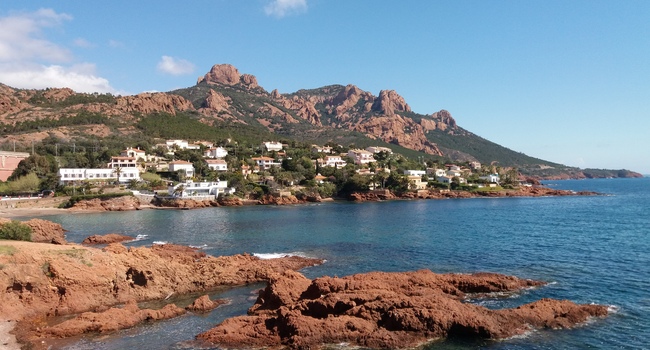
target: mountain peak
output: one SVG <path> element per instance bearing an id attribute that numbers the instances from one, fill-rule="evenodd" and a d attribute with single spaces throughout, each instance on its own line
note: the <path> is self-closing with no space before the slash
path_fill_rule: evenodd
<path id="1" fill-rule="evenodd" d="M 382 113 L 386 115 L 393 115 L 395 111 L 400 111 L 411 112 L 410 106 L 406 103 L 405 99 L 394 90 L 381 90 L 378 97 L 373 104 L 372 110 Z"/>
<path id="2" fill-rule="evenodd" d="M 240 84 L 250 88 L 248 89 L 259 87 L 256 77 L 250 74 L 240 74 L 237 68 L 230 64 L 215 64 L 207 74 L 198 78 L 197 83 L 205 82 L 210 84 L 236 85 Z"/>

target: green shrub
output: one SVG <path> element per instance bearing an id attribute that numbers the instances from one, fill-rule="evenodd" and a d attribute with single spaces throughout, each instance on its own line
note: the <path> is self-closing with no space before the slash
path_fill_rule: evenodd
<path id="1" fill-rule="evenodd" d="M 13 255 L 17 250 L 16 248 L 12 246 L 0 245 L 0 255 Z"/>
<path id="2" fill-rule="evenodd" d="M 10 221 L 10 222 L 0 226 L 0 239 L 19 240 L 27 241 L 31 241 L 32 228 L 27 225 L 15 220 Z"/>

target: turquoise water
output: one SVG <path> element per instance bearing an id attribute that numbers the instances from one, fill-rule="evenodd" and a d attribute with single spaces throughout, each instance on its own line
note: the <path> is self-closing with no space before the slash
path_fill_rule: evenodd
<path id="1" fill-rule="evenodd" d="M 326 275 L 345 275 L 376 270 L 402 271 L 426 268 L 438 272 L 467 272 L 488 271 L 547 281 L 550 285 L 506 298 L 475 301 L 489 308 L 511 307 L 546 297 L 611 305 L 610 317 L 595 320 L 573 330 L 537 331 L 521 338 L 495 342 L 437 342 L 426 348 L 433 349 L 650 349 L 650 178 L 548 182 L 552 188 L 595 191 L 607 194 L 601 196 L 394 201 L 374 203 L 333 203 L 293 206 L 263 206 L 228 208 L 210 208 L 188 211 L 151 210 L 134 212 L 48 216 L 68 229 L 67 240 L 79 242 L 89 235 L 116 232 L 131 235 L 148 235 L 146 239 L 127 245 L 149 245 L 156 241 L 202 246 L 208 254 L 225 255 L 245 252 L 258 254 L 291 253 L 327 259 L 326 264 L 302 270 L 310 278 Z M 194 336 L 228 317 L 244 314 L 255 299 L 255 291 L 264 285 L 260 284 L 215 292 L 212 297 L 225 297 L 233 302 L 205 316 L 186 315 L 172 320 L 146 325 L 106 337 L 89 337 L 52 345 L 57 348 L 80 349 L 181 349 L 199 347 L 192 340 Z"/>

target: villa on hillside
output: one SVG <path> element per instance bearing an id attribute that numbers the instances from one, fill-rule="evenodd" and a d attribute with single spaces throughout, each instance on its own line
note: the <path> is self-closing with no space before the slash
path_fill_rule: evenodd
<path id="1" fill-rule="evenodd" d="M 187 161 L 180 160 L 176 160 L 176 161 L 169 162 L 168 166 L 170 172 L 174 172 L 182 170 L 185 171 L 186 176 L 191 177 L 195 176 L 194 175 L 194 168 L 192 163 Z"/>
<path id="2" fill-rule="evenodd" d="M 284 148 L 283 147 L 282 143 L 273 141 L 269 141 L 267 142 L 263 142 L 261 145 L 262 149 L 263 149 L 269 152 L 275 151 L 277 152 L 282 150 Z"/>
<path id="3" fill-rule="evenodd" d="M 393 152 L 390 148 L 377 146 L 371 146 L 364 149 L 367 151 L 373 153 L 387 152 L 388 154 L 392 154 Z"/>
<path id="4" fill-rule="evenodd" d="M 59 183 L 62 185 L 67 185 L 84 181 L 102 181 L 106 182 L 118 180 L 118 174 L 119 176 L 119 183 L 125 183 L 134 180 L 140 180 L 140 173 L 137 168 L 129 167 L 122 168 L 96 168 L 95 169 L 89 168 L 59 168 Z"/>
<path id="5" fill-rule="evenodd" d="M 226 161 L 222 159 L 206 159 L 205 161 L 210 169 L 216 171 L 226 171 L 228 170 Z"/>
<path id="6" fill-rule="evenodd" d="M 481 176 L 478 178 L 486 181 L 489 183 L 493 183 L 497 184 L 500 182 L 500 178 L 499 174 L 490 174 L 485 176 Z"/>
<path id="7" fill-rule="evenodd" d="M 410 188 L 416 190 L 421 190 L 426 189 L 427 185 L 427 181 L 422 181 L 422 176 L 416 175 L 408 175 L 407 177 L 410 184 Z"/>
<path id="8" fill-rule="evenodd" d="M 205 157 L 212 158 L 223 158 L 227 156 L 228 152 L 225 148 L 221 147 L 217 147 L 215 148 L 210 148 L 205 150 L 204 155 Z"/>
<path id="9" fill-rule="evenodd" d="M 404 175 L 409 176 L 419 176 L 421 177 L 425 175 L 427 171 L 423 170 L 404 170 Z"/>
<path id="10" fill-rule="evenodd" d="M 272 167 L 280 167 L 282 163 L 276 162 L 274 158 L 267 157 L 261 156 L 263 157 L 256 157 L 252 158 L 252 159 L 261 170 L 267 170 L 271 168 Z"/>
<path id="11" fill-rule="evenodd" d="M 212 197 L 216 198 L 223 194 L 229 194 L 234 193 L 235 189 L 233 188 L 229 188 L 227 181 L 202 182 L 185 181 L 187 182 L 182 182 L 174 186 L 168 186 L 168 195 L 176 198 L 197 197 Z"/>
<path id="12" fill-rule="evenodd" d="M 359 165 L 368 164 L 376 161 L 374 158 L 373 153 L 370 152 L 365 150 L 357 149 L 353 149 L 353 150 L 348 151 L 347 156 L 353 159 L 355 164 Z"/>
<path id="13" fill-rule="evenodd" d="M 176 139 L 178 140 L 167 140 L 166 143 L 167 148 L 171 150 L 172 149 L 176 146 L 177 148 L 182 149 L 200 149 L 200 146 L 196 144 L 191 144 L 186 140 L 180 140 Z"/>
<path id="14" fill-rule="evenodd" d="M 445 169 L 427 168 L 426 172 L 428 176 L 438 178 L 445 176 L 446 176 L 446 171 Z"/>
<path id="15" fill-rule="evenodd" d="M 113 156 L 115 157 L 111 157 L 111 162 L 107 164 L 109 168 L 137 168 L 138 166 L 137 162 L 135 157 L 134 157 Z"/>
<path id="16" fill-rule="evenodd" d="M 326 146 L 311 145 L 311 152 L 318 153 L 332 153 L 332 147 Z"/>
<path id="17" fill-rule="evenodd" d="M 343 167 L 347 165 L 347 162 L 339 155 L 331 155 L 329 156 L 325 156 L 325 158 L 323 159 L 317 159 L 317 164 L 322 167 L 334 167 L 338 169 Z"/>

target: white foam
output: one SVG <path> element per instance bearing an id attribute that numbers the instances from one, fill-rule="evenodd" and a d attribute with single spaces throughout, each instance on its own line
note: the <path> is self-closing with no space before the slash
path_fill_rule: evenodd
<path id="1" fill-rule="evenodd" d="M 208 247 L 207 243 L 202 245 L 189 245 L 190 248 L 199 249 L 207 249 Z"/>
<path id="2" fill-rule="evenodd" d="M 134 241 L 140 241 L 148 239 L 148 235 L 144 234 L 138 234 L 135 239 L 131 240 Z"/>
<path id="3" fill-rule="evenodd" d="M 253 256 L 255 256 L 263 260 L 282 258 L 287 257 L 296 256 L 301 257 L 308 258 L 304 253 L 300 252 L 294 252 L 290 253 L 253 253 Z"/>
<path id="4" fill-rule="evenodd" d="M 612 313 L 615 314 L 619 312 L 620 311 L 620 307 L 616 305 L 609 305 L 607 308 L 608 313 Z"/>
<path id="5" fill-rule="evenodd" d="M 164 245 L 169 243 L 165 241 L 164 241 L 154 241 L 153 244 L 158 245 Z"/>

